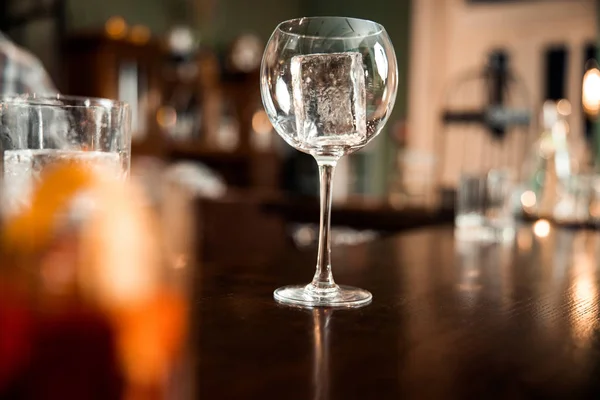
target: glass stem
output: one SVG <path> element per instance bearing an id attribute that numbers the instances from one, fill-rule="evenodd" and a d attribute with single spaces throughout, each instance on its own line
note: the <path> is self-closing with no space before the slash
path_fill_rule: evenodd
<path id="1" fill-rule="evenodd" d="M 316 271 L 311 285 L 313 290 L 327 292 L 337 288 L 333 279 L 331 268 L 330 226 L 331 209 L 332 201 L 332 186 L 335 167 L 338 159 L 322 158 L 317 159 L 320 177 L 320 216 L 319 239 Z"/>

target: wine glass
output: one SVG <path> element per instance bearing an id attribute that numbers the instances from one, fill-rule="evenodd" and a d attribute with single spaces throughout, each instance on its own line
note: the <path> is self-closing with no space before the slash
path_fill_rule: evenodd
<path id="1" fill-rule="evenodd" d="M 276 290 L 273 295 L 278 302 L 305 307 L 325 306 L 336 307 L 356 307 L 368 304 L 373 296 L 366 290 L 335 284 L 331 273 L 330 240 L 330 219 L 333 175 L 336 164 L 341 157 L 362 148 L 381 131 L 393 108 L 397 90 L 397 62 L 392 44 L 384 28 L 375 22 L 345 17 L 311 17 L 295 19 L 283 22 L 275 29 L 264 52 L 261 69 L 261 91 L 264 107 L 275 129 L 285 141 L 298 150 L 312 155 L 318 164 L 320 179 L 320 222 L 317 264 L 313 281 L 307 285 L 286 286 Z"/>

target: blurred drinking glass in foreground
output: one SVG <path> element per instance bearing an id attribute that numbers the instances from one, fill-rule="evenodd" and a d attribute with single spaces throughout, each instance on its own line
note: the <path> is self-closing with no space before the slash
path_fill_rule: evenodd
<path id="1" fill-rule="evenodd" d="M 7 97 L 0 99 L 0 147 L 3 155 L 5 212 L 12 213 L 27 204 L 41 172 L 47 167 L 59 162 L 104 169 L 104 173 L 119 177 L 127 176 L 129 171 L 131 140 L 129 106 L 124 103 L 110 100 L 74 97 L 58 95 L 51 97 L 40 97 L 33 95 Z"/>
<path id="2" fill-rule="evenodd" d="M 137 183 L 123 179 L 129 172 L 130 129 L 128 108 L 125 104 L 104 100 L 56 99 L 14 99 L 1 103 L 0 125 L 4 160 L 4 197 L 8 206 L 1 229 L 0 284 L 0 398 L 65 399 L 103 398 L 110 399 L 141 399 L 190 398 L 190 389 L 178 380 L 178 392 L 169 387 L 184 361 L 188 314 L 188 274 L 192 260 L 184 247 L 165 246 L 161 218 L 162 208 L 148 200 L 145 191 Z"/>

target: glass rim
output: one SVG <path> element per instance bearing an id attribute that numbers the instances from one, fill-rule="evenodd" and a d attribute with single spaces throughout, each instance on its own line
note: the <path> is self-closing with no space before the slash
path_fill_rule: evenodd
<path id="1" fill-rule="evenodd" d="M 380 35 L 385 32 L 385 28 L 380 24 L 374 21 L 366 19 L 350 17 L 334 16 L 313 16 L 311 17 L 303 17 L 290 19 L 282 22 L 277 25 L 276 30 L 283 34 L 300 38 L 328 40 L 346 40 L 366 38 Z M 309 20 L 337 20 L 354 21 L 373 24 L 377 28 L 376 31 L 366 34 L 357 34 L 353 36 L 332 36 L 308 35 L 284 30 L 283 27 L 288 24 L 291 24 L 298 21 Z"/>
<path id="2" fill-rule="evenodd" d="M 57 94 L 53 95 L 30 93 L 29 94 L 13 95 L 0 95 L 0 106 L 7 105 L 28 107 L 26 106 L 65 108 L 88 108 L 115 109 L 119 108 L 124 109 L 129 109 L 129 104 L 122 101 L 96 97 L 78 96 Z M 52 103 L 56 101 L 61 103 Z"/>

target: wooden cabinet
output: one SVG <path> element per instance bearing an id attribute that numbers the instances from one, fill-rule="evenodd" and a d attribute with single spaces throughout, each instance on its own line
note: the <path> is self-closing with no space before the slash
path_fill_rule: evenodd
<path id="1" fill-rule="evenodd" d="M 132 105 L 133 156 L 146 155 L 158 156 L 170 161 L 185 160 L 194 160 L 202 162 L 221 174 L 231 186 L 259 189 L 263 191 L 275 191 L 279 189 L 280 157 L 272 147 L 257 148 L 252 136 L 257 134 L 251 126 L 257 112 L 263 112 L 260 100 L 258 71 L 223 77 L 217 55 L 207 50 L 199 52 L 196 58 L 185 63 L 184 67 L 192 70 L 182 73 L 180 64 L 169 62 L 169 55 L 161 46 L 159 42 L 151 40 L 143 44 L 134 43 L 127 40 L 115 40 L 101 34 L 87 34 L 70 37 L 65 46 L 68 90 L 70 94 L 125 100 Z M 198 122 L 191 125 L 193 129 L 185 134 L 175 134 L 175 125 L 180 117 L 176 96 L 183 91 L 187 97 L 193 96 L 196 102 L 192 109 L 193 115 Z M 223 145 L 223 129 L 234 129 L 236 136 L 234 145 Z M 235 128 L 226 127 L 227 122 Z"/>

